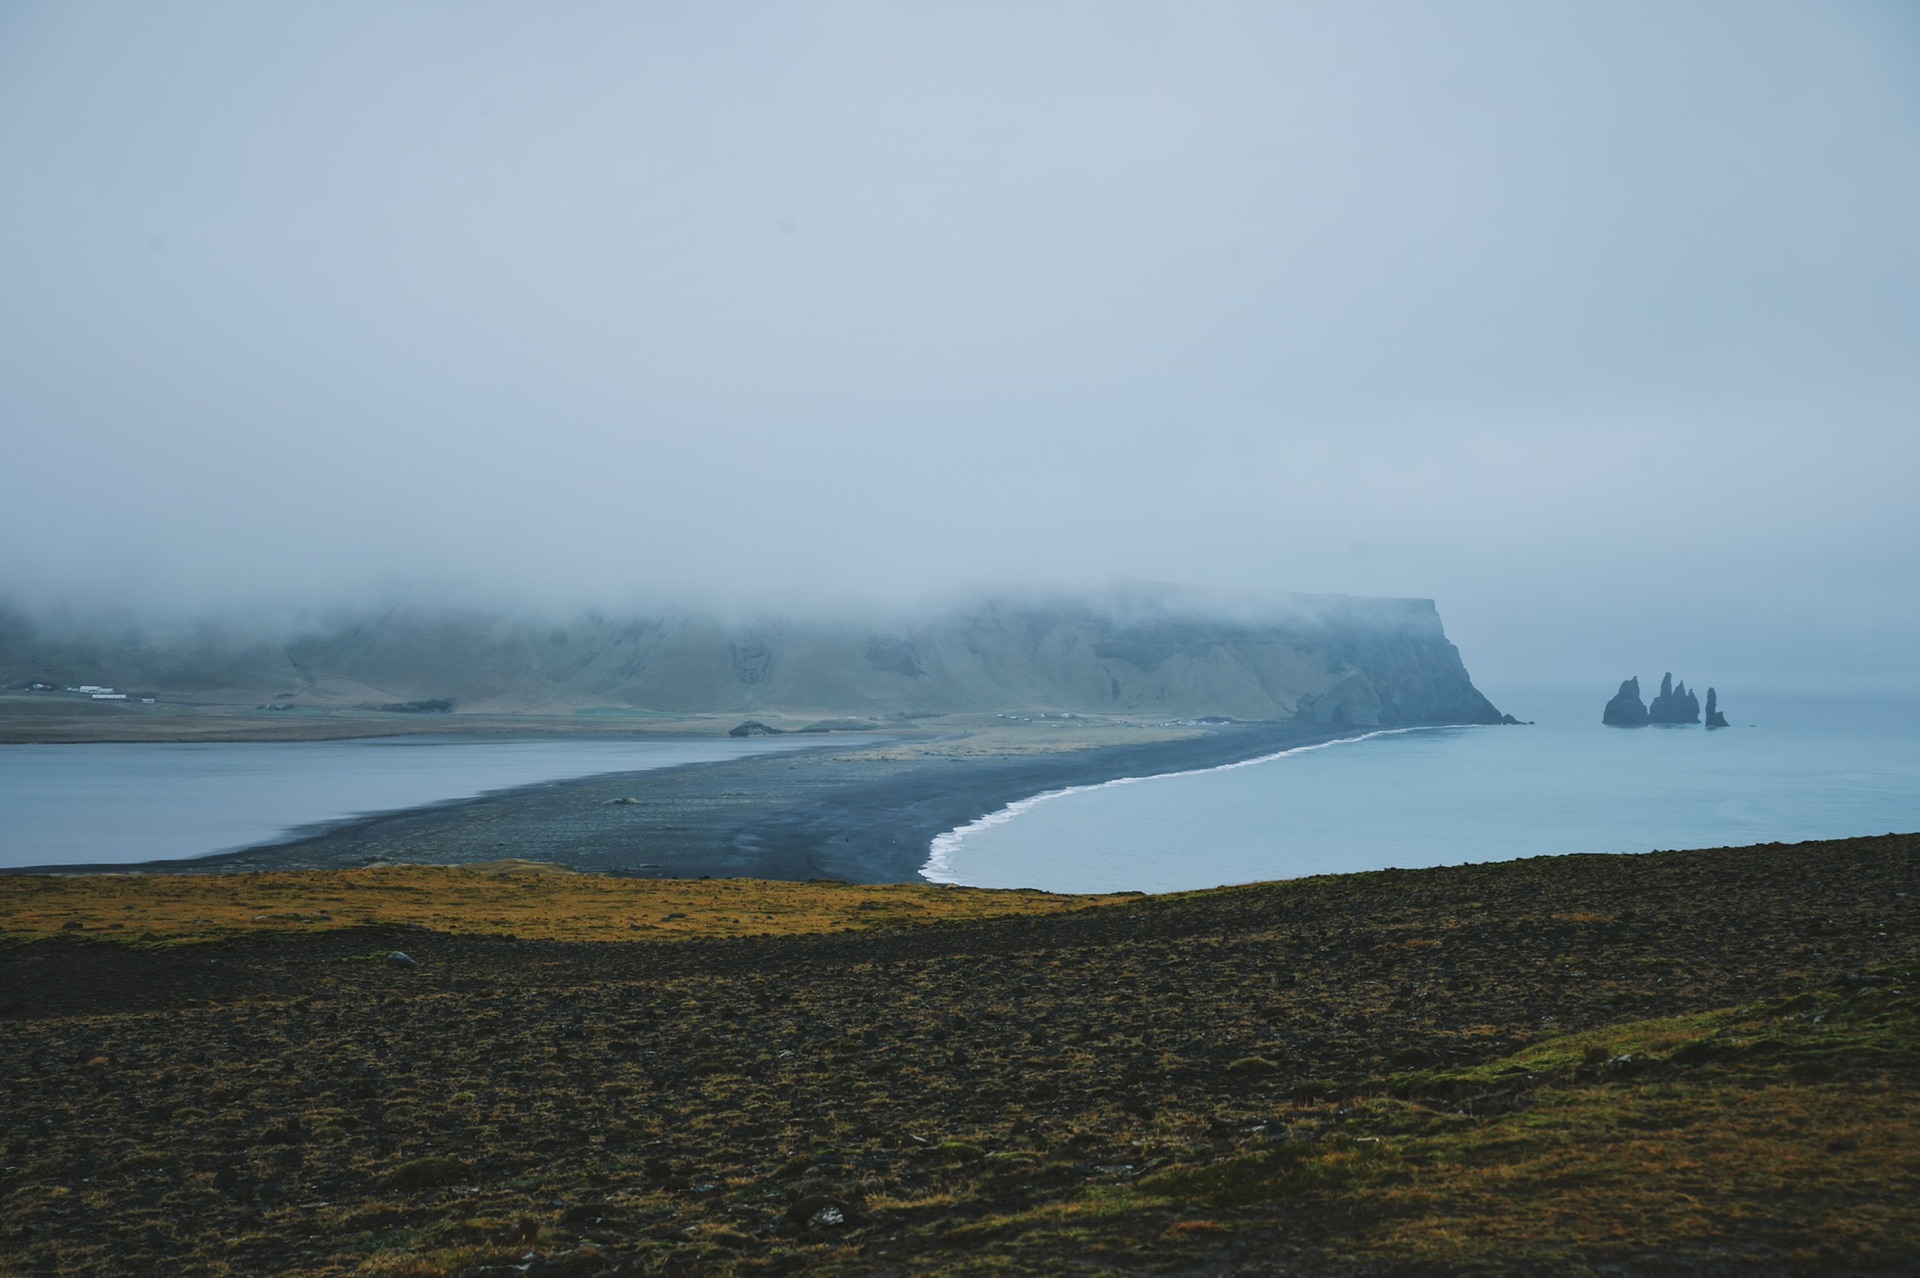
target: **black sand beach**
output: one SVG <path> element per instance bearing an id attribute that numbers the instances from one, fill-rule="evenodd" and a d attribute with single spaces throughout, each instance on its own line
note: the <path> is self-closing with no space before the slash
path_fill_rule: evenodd
<path id="1" fill-rule="evenodd" d="M 1035 793 L 1123 777 L 1216 766 L 1367 730 L 1308 723 L 1233 723 L 1202 726 L 1174 739 L 1090 745 L 1087 736 L 1042 737 L 1023 747 L 977 733 L 858 745 L 825 742 L 820 749 L 544 784 L 346 823 L 295 841 L 185 861 L 158 861 L 115 866 L 24 867 L 12 872 L 115 871 L 165 873 L 342 868 L 378 862 L 465 864 L 512 856 L 611 874 L 670 877 L 830 878 L 863 883 L 912 881 L 919 876 L 932 837 Z"/>

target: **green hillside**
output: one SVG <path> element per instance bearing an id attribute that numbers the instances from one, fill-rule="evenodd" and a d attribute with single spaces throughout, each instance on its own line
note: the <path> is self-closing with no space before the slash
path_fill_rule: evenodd
<path id="1" fill-rule="evenodd" d="M 348 615 L 270 633 L 209 625 L 187 630 L 35 619 L 17 609 L 0 615 L 0 679 L 6 686 L 95 683 L 173 698 L 319 707 L 396 705 L 445 700 L 458 712 L 554 712 L 609 707 L 687 714 L 902 716 L 1017 711 L 1377 724 L 1497 721 L 1500 715 L 1472 683 L 1430 600 L 1290 595 L 1230 596 L 1180 588 L 1141 586 L 1092 595 L 990 600 L 887 617 L 825 619 L 767 615 L 733 619 L 695 611 L 581 615 L 559 621 L 491 612 L 399 607 Z"/>

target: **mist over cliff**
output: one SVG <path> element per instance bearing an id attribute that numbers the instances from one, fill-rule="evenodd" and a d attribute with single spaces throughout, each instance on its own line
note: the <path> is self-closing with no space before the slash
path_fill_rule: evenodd
<path id="1" fill-rule="evenodd" d="M 1209 591 L 1136 583 L 1099 592 L 997 595 L 885 614 L 732 613 L 686 608 L 546 615 L 471 607 L 409 605 L 346 611 L 305 622 L 156 624 L 129 617 L 34 616 L 17 607 L 0 613 L 0 683 L 100 684 L 193 701 L 251 701 L 307 709 L 447 700 L 460 712 L 554 713 L 614 707 L 677 714 L 729 713 L 893 717 L 1020 710 L 1158 717 L 1223 717 L 1373 725 L 1498 722 L 1500 714 L 1475 687 L 1431 600 Z"/>
<path id="2" fill-rule="evenodd" d="M 1902 0 L 1372 4 L 735 5 L 155 5 L 0 4 L 0 596 L 183 617 L 445 592 L 497 607 L 652 614 L 674 593 L 801 611 L 832 595 L 902 602 L 924 591 L 1083 584 L 1130 577 L 1443 600 L 1450 631 L 1516 708 L 1535 687 L 1604 688 L 1659 661 L 1752 688 L 1920 686 L 1920 526 L 1910 492 L 1920 436 L 1920 7 Z"/>

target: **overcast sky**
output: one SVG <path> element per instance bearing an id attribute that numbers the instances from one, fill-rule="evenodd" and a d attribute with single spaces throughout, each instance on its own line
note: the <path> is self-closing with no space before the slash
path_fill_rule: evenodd
<path id="1" fill-rule="evenodd" d="M 1484 687 L 1561 675 L 1801 682 L 1920 680 L 1920 11 L 1913 3 L 1111 4 L 164 4 L 3 4 L 0 10 L 0 590 L 19 597 L 215 608 L 421 590 L 568 604 L 698 590 L 732 598 L 887 597 L 1001 582 L 1097 583 L 1116 577 L 1434 598 Z"/>

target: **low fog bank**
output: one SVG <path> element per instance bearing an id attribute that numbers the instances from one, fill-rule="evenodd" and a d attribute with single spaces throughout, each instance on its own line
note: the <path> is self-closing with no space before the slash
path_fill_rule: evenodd
<path id="1" fill-rule="evenodd" d="M 303 634 L 344 630 L 399 618 L 416 618 L 482 632 L 505 626 L 534 629 L 582 624 L 617 624 L 645 618 L 696 618 L 721 627 L 792 626 L 830 628 L 920 627 L 949 616 L 991 610 L 1061 616 L 1083 616 L 1121 627 L 1194 620 L 1229 626 L 1306 628 L 1356 622 L 1382 628 L 1425 629 L 1439 623 L 1434 600 L 1224 586 L 1122 577 L 1092 587 L 1030 581 L 892 592 L 844 590 L 803 591 L 795 585 L 754 593 L 638 587 L 592 600 L 562 593 L 517 597 L 506 589 L 478 590 L 447 586 L 358 591 L 300 602 L 277 593 L 246 603 L 187 593 L 156 599 L 136 590 L 127 599 L 102 601 L 95 595 L 0 593 L 0 632 L 83 646 L 125 644 L 182 650 L 227 650 L 286 643 Z"/>
<path id="2" fill-rule="evenodd" d="M 68 689 L 95 684 L 152 696 L 162 704 L 231 704 L 259 698 L 258 709 L 291 714 L 345 709 L 550 715 L 613 708 L 677 714 L 762 713 L 913 718 L 954 713 L 1035 710 L 1160 718 L 1210 716 L 1362 725 L 1498 721 L 1500 713 L 1475 689 L 1430 600 L 1297 595 L 1127 582 L 1095 592 L 1016 591 L 906 610 L 805 614 L 661 610 L 546 615 L 416 605 L 333 612 L 300 620 L 142 624 L 136 619 L 0 612 L 0 681 L 27 694 L 19 714 Z"/>
<path id="3" fill-rule="evenodd" d="M 1841 563 L 1792 585 L 1753 573 L 1702 574 L 1680 590 L 1668 590 L 1660 557 L 1648 554 L 1564 577 L 1543 566 L 1457 565 L 1454 591 L 1352 592 L 1356 598 L 1437 598 L 1448 633 L 1492 701 L 1526 719 L 1529 705 L 1569 694 L 1608 694 L 1625 677 L 1672 669 L 1703 685 L 1784 694 L 1920 697 L 1920 600 L 1912 591 L 1872 586 Z M 371 618 L 407 616 L 459 619 L 485 632 L 506 624 L 532 631 L 612 618 L 702 617 L 724 628 L 750 628 L 773 621 L 817 627 L 904 627 L 986 603 L 1041 609 L 1093 608 L 1113 622 L 1133 625 L 1167 613 L 1246 623 L 1303 621 L 1365 580 L 1399 585 L 1388 573 L 1322 571 L 1298 576 L 1331 581 L 1328 591 L 1280 591 L 1251 586 L 1152 585 L 1127 579 L 1091 591 L 1031 578 L 990 587 L 975 585 L 861 587 L 846 578 L 797 578 L 758 589 L 684 585 L 592 590 L 551 581 L 522 591 L 507 584 L 366 585 L 298 596 L 284 587 L 257 585 L 249 599 L 237 580 L 220 589 L 160 589 L 153 580 L 126 589 L 62 586 L 0 591 L 0 635 L 30 632 L 78 651 L 109 646 L 175 652 L 229 652 L 287 643 L 295 635 L 344 631 Z"/>

